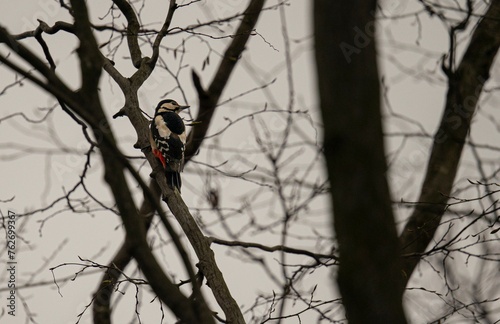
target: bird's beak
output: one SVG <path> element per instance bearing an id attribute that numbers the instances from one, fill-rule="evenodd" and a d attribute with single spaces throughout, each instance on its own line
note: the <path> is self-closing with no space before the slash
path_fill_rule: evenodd
<path id="1" fill-rule="evenodd" d="M 178 109 L 180 111 L 184 110 L 188 108 L 190 108 L 190 106 L 188 105 L 184 105 L 186 106 L 179 106 Z"/>

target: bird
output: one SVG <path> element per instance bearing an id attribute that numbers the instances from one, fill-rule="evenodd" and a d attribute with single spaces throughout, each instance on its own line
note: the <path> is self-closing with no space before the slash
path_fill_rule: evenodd
<path id="1" fill-rule="evenodd" d="M 155 110 L 155 114 L 151 123 L 150 132 L 150 141 L 153 154 L 161 161 L 165 172 L 167 183 L 172 190 L 177 189 L 180 194 L 181 188 L 181 178 L 179 173 L 183 171 L 184 163 L 184 155 L 186 140 L 186 128 L 182 118 L 178 115 L 181 111 L 190 107 L 187 105 L 179 105 L 175 100 L 167 99 L 159 102 Z"/>

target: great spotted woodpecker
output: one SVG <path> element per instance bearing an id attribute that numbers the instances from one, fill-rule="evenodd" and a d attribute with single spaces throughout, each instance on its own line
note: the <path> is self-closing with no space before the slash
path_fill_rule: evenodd
<path id="1" fill-rule="evenodd" d="M 178 114 L 184 109 L 189 108 L 189 106 L 181 106 L 175 100 L 167 99 L 159 102 L 156 108 L 154 117 L 151 125 L 150 140 L 153 154 L 161 161 L 165 170 L 166 179 L 168 184 L 172 189 L 177 188 L 180 193 L 181 183 L 180 173 L 183 169 L 184 161 L 184 153 L 186 141 L 186 135 L 184 122 Z"/>

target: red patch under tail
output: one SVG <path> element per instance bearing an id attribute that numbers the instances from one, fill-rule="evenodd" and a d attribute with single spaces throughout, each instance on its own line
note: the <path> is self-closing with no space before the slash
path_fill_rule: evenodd
<path id="1" fill-rule="evenodd" d="M 155 149 L 152 150 L 152 151 L 155 156 L 160 160 L 163 165 L 164 169 L 166 166 L 166 162 L 163 156 L 159 150 Z"/>

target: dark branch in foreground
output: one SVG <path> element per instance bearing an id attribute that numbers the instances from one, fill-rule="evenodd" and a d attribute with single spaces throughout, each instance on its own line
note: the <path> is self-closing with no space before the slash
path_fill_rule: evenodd
<path id="1" fill-rule="evenodd" d="M 93 298 L 94 299 L 93 310 L 93 318 L 94 324 L 111 324 L 111 298 L 116 288 L 119 279 L 124 271 L 125 267 L 129 264 L 132 259 L 132 255 L 130 252 L 130 247 L 125 240 L 124 242 L 109 264 L 108 268 L 102 278 L 99 286 Z M 139 214 L 144 221 L 146 231 L 148 230 L 154 215 L 155 205 L 145 196 L 141 207 L 139 211 Z M 160 197 L 159 189 L 155 181 L 153 179 L 150 184 L 150 189 L 153 196 L 156 197 L 158 202 Z"/>

